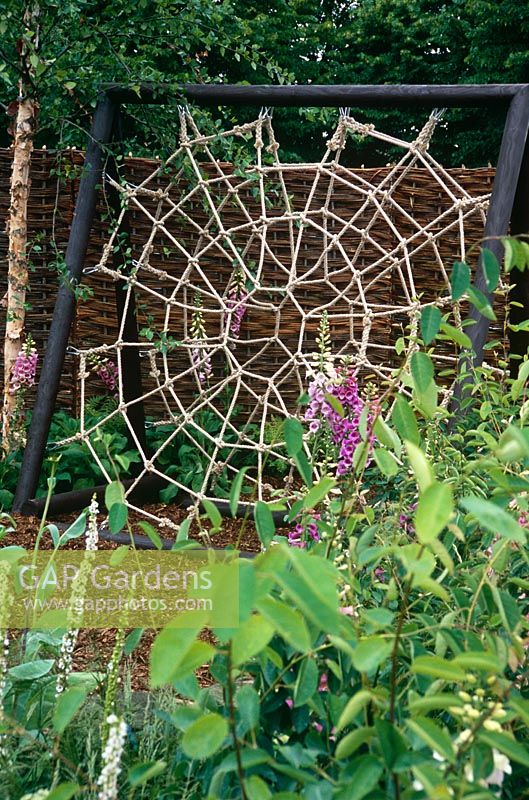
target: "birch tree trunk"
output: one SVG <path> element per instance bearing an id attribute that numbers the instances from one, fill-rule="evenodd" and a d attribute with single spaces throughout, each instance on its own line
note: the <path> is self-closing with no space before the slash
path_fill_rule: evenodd
<path id="1" fill-rule="evenodd" d="M 9 392 L 12 369 L 17 356 L 21 348 L 25 319 L 26 293 L 28 284 L 27 235 L 27 212 L 30 181 L 30 169 L 36 123 L 37 107 L 36 100 L 29 98 L 19 99 L 16 119 L 10 191 L 10 205 L 8 221 L 9 236 L 8 249 L 8 284 L 6 308 L 6 326 L 4 346 L 4 385 L 2 423 L 2 443 L 4 452 L 9 452 L 11 437 L 10 427 L 17 397 Z"/>
<path id="2" fill-rule="evenodd" d="M 14 133 L 13 156 L 10 189 L 10 205 L 7 225 L 8 229 L 8 287 L 5 301 L 6 311 L 6 326 L 4 344 L 4 377 L 2 419 L 2 447 L 5 454 L 10 451 L 12 444 L 12 426 L 17 424 L 14 413 L 17 400 L 16 395 L 10 393 L 10 384 L 13 367 L 23 342 L 26 305 L 26 292 L 29 285 L 27 243 L 27 213 L 30 182 L 30 167 L 37 122 L 38 106 L 35 89 L 35 62 L 39 49 L 39 19 L 40 11 L 39 0 L 26 0 L 23 18 L 24 34 L 18 43 L 20 57 L 19 68 L 19 94 Z"/>

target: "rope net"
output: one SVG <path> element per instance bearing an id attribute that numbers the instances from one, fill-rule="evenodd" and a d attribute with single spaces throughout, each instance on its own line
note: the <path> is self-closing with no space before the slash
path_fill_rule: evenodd
<path id="1" fill-rule="evenodd" d="M 92 280 L 124 281 L 125 311 L 134 296 L 142 326 L 139 342 L 126 342 L 123 320 L 111 342 L 80 350 L 80 431 L 75 438 L 84 441 L 108 482 L 114 479 L 95 442 L 105 429 L 120 422 L 134 443 L 141 468 L 127 494 L 149 473 L 166 478 L 174 494 L 181 489 L 198 500 L 221 496 L 242 466 L 247 466 L 246 483 L 254 488 L 252 499 L 267 499 L 269 465 L 286 474 L 290 464 L 282 436 L 282 419 L 300 413 L 297 402 L 321 368 L 321 331 L 325 328 L 327 369 L 348 370 L 362 387 L 371 382 L 379 386 L 396 372 L 395 341 L 401 337 L 398 365 L 411 358 L 422 309 L 433 304 L 461 329 L 460 307 L 453 304 L 445 262 L 466 258 L 465 230 L 472 216 L 483 228 L 489 195 L 472 196 L 427 150 L 441 114 L 433 113 L 413 141 L 404 141 L 357 121 L 343 109 L 319 164 L 282 163 L 269 112 L 263 111 L 255 121 L 212 135 L 202 135 L 189 109 L 180 108 L 181 135 L 178 149 L 138 185 L 110 180 L 122 199 L 121 212 L 108 234 Z M 139 348 L 144 365 L 142 402 L 157 413 L 149 421 L 150 452 L 146 454 L 128 418 L 135 401 L 126 403 L 123 391 L 123 354 L 126 348 Z M 415 169 L 427 170 L 441 198 L 426 222 L 415 219 L 411 202 L 402 203 L 403 188 Z M 343 165 L 359 137 L 374 137 L 398 155 L 390 170 L 356 170 Z M 111 257 L 122 245 L 122 223 L 129 209 L 147 217 L 151 235 L 135 249 L 127 267 L 117 268 Z M 116 396 L 115 407 L 91 425 L 87 407 L 94 371 L 106 372 Z M 429 257 L 436 266 L 439 279 L 436 287 L 416 280 L 414 260 Z M 300 172 L 310 176 L 303 198 L 291 191 L 291 182 Z M 344 193 L 355 202 L 345 216 L 336 198 Z M 447 352 L 440 356 L 439 367 L 450 368 L 457 353 Z M 178 267 L 161 269 L 155 256 L 161 252 Z"/>

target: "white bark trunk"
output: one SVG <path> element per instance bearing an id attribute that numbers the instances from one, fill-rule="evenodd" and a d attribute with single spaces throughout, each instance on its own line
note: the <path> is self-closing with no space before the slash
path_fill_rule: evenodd
<path id="1" fill-rule="evenodd" d="M 30 181 L 30 168 L 36 122 L 37 105 L 34 99 L 26 98 L 19 101 L 15 129 L 14 146 L 10 193 L 10 205 L 8 223 L 9 236 L 8 253 L 8 282 L 5 337 L 4 346 L 4 386 L 2 424 L 2 441 L 4 453 L 9 451 L 11 438 L 10 426 L 17 397 L 9 392 L 12 369 L 22 345 L 25 317 L 26 293 L 28 284 L 27 241 L 27 212 Z"/>

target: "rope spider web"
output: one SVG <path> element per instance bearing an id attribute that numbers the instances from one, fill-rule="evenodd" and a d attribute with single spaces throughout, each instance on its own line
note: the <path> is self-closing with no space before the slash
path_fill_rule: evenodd
<path id="1" fill-rule="evenodd" d="M 103 345 L 80 349 L 81 430 L 77 437 L 86 443 L 107 481 L 112 481 L 92 440 L 115 417 L 125 422 L 139 455 L 142 467 L 128 491 L 129 495 L 145 475 L 155 474 L 197 499 L 218 497 L 220 475 L 232 479 L 242 465 L 251 466 L 246 479 L 255 486 L 255 499 L 263 499 L 267 461 L 289 462 L 275 422 L 296 413 L 296 402 L 314 371 L 316 340 L 322 316 L 327 316 L 332 337 L 332 360 L 337 364 L 346 363 L 362 377 L 380 383 L 394 374 L 395 337 L 407 331 L 411 334 L 400 360 L 410 358 L 422 308 L 432 304 L 453 315 L 453 324 L 462 327 L 459 306 L 453 307 L 445 264 L 448 239 L 450 257 L 466 260 L 465 227 L 475 214 L 483 226 L 490 195 L 472 196 L 427 150 L 441 114 L 434 112 L 413 141 L 404 141 L 358 121 L 343 109 L 319 164 L 282 163 L 270 113 L 265 110 L 253 121 L 213 135 L 202 135 L 188 108 L 180 108 L 180 147 L 139 183 L 110 181 L 122 198 L 122 210 L 108 237 L 91 279 L 126 282 L 125 312 L 133 295 L 148 325 L 140 342 L 124 341 L 124 317 L 114 339 Z M 85 409 L 93 362 L 117 364 L 117 408 L 90 427 Z M 130 209 L 149 221 L 150 235 L 134 249 L 136 257 L 127 274 L 112 267 L 111 255 L 118 245 L 122 221 Z M 400 155 L 389 170 L 355 170 L 343 164 L 344 153 L 354 147 L 356 137 L 373 137 Z M 427 221 L 415 219 L 411 202 L 403 202 L 417 168 L 427 172 L 441 200 Z M 143 398 L 127 403 L 123 397 L 122 354 L 126 347 L 138 347 L 146 363 Z M 128 418 L 128 409 L 139 400 L 158 413 L 151 426 L 161 434 L 152 453 L 145 452 Z M 202 472 L 194 474 L 191 488 L 174 466 L 175 452 L 198 454 Z M 435 287 L 418 284 L 413 261 L 427 254 L 436 266 L 439 282 Z M 242 154 L 239 168 L 221 159 L 235 148 Z M 163 269 L 158 257 L 163 250 L 174 263 Z M 303 175 L 304 191 L 292 188 Z M 441 355 L 441 362 L 452 363 L 455 355 Z M 345 211 L 339 197 L 349 198 Z"/>

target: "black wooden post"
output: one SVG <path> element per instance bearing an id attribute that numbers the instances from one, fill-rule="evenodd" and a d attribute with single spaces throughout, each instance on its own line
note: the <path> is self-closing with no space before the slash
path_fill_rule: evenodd
<path id="1" fill-rule="evenodd" d="M 116 111 L 120 103 L 163 104 L 170 98 L 179 97 L 202 104 L 220 104 L 266 106 L 416 106 L 489 106 L 500 103 L 510 103 L 501 146 L 497 170 L 485 232 L 487 246 L 501 259 L 502 249 L 497 238 L 506 234 L 513 213 L 513 232 L 528 231 L 529 213 L 524 205 L 526 189 L 529 185 L 529 157 L 526 146 L 529 123 L 529 84 L 454 85 L 371 85 L 299 86 L 188 85 L 171 86 L 142 85 L 138 91 L 118 85 L 108 85 L 96 108 L 66 256 L 66 262 L 73 287 L 80 280 L 96 203 L 96 188 L 102 177 L 103 146 L 110 141 Z M 14 510 L 20 510 L 26 501 L 33 497 L 36 490 L 75 308 L 75 295 L 70 285 L 62 285 L 58 294 L 29 434 L 14 502 Z M 126 375 L 125 398 L 129 403 L 142 395 L 137 348 L 123 348 L 131 353 L 123 369 Z M 475 363 L 481 363 L 489 322 L 473 309 L 469 317 L 476 323 L 468 329 L 476 356 Z M 140 442 L 144 441 L 143 410 L 140 403 L 132 403 L 130 418 Z M 138 341 L 134 303 L 126 313 L 124 338 L 131 342 Z M 529 315 L 529 284 L 520 282 L 515 292 L 523 292 L 524 316 Z M 488 296 L 481 263 L 478 267 L 476 286 Z M 117 313 L 124 315 L 124 294 L 118 282 Z M 460 381 L 453 405 L 458 408 L 465 381 Z M 462 359 L 461 370 L 468 366 L 468 360 Z M 521 170 L 524 151 L 526 156 Z"/>
<path id="2" fill-rule="evenodd" d="M 514 205 L 516 191 L 520 176 L 529 127 L 529 86 L 523 86 L 515 95 L 510 104 L 504 128 L 491 199 L 484 232 L 485 246 L 493 252 L 501 263 L 503 256 L 503 247 L 498 238 L 508 233 Z M 478 366 L 483 362 L 483 349 L 487 338 L 490 321 L 472 306 L 467 318 L 475 323 L 466 329 L 474 352 L 473 365 Z M 458 417 L 462 413 L 461 400 L 473 382 L 468 357 L 462 356 L 460 363 L 460 379 L 457 383 L 452 402 L 452 409 Z M 480 257 L 474 285 L 492 302 L 493 296 L 487 287 Z"/>
<path id="3" fill-rule="evenodd" d="M 69 284 L 65 283 L 60 287 L 56 301 L 29 431 L 13 506 L 14 511 L 20 511 L 25 501 L 35 496 L 48 435 L 75 310 L 76 300 L 73 288 L 81 281 L 82 272 L 96 205 L 97 189 L 102 177 L 104 145 L 110 141 L 117 104 L 105 93 L 100 98 L 95 111 L 65 259 L 69 277 Z"/>
<path id="4" fill-rule="evenodd" d="M 125 403 L 132 403 L 127 410 L 127 415 L 136 436 L 145 453 L 146 451 L 145 416 L 143 403 L 140 399 L 143 394 L 141 375 L 141 361 L 138 347 L 128 347 L 127 343 L 137 343 L 139 339 L 134 290 L 131 291 L 128 304 L 125 303 L 127 283 L 125 279 L 116 281 L 115 287 L 118 328 L 123 324 L 122 340 L 125 344 L 121 351 L 123 394 Z M 124 215 L 117 233 L 119 246 L 114 250 L 113 259 L 114 268 L 125 276 L 130 273 L 131 265 L 127 263 L 122 251 L 132 246 L 131 237 L 130 218 L 127 210 Z M 108 190 L 111 206 L 115 217 L 118 218 L 121 211 L 121 197 L 118 190 L 109 184 Z M 118 172 L 115 158 L 111 155 L 108 162 L 107 172 L 116 183 L 118 180 Z M 117 109 L 114 127 L 114 138 L 116 142 L 121 140 L 121 115 Z"/>
<path id="5" fill-rule="evenodd" d="M 529 137 L 525 144 L 525 149 L 514 201 L 510 231 L 512 235 L 529 234 Z M 513 268 L 510 276 L 511 290 L 508 299 L 516 304 L 510 307 L 509 318 L 511 323 L 518 324 L 529 319 L 529 274 Z M 509 330 L 510 355 L 518 357 L 511 358 L 510 365 L 511 377 L 516 378 L 521 360 L 528 351 L 529 347 L 529 331 L 515 331 Z"/>
<path id="6" fill-rule="evenodd" d="M 508 233 L 527 140 L 529 125 L 529 85 L 519 90 L 511 102 L 507 116 L 502 139 L 490 204 L 487 217 L 484 235 L 486 247 L 494 252 L 500 262 L 503 256 L 503 247 L 498 238 Z M 473 306 L 468 316 L 477 323 L 468 329 L 468 334 L 472 342 L 475 355 L 475 363 L 480 364 L 483 359 L 483 347 L 486 341 L 490 321 L 482 316 Z M 480 259 L 474 285 L 492 301 L 492 294 L 488 291 Z"/>

